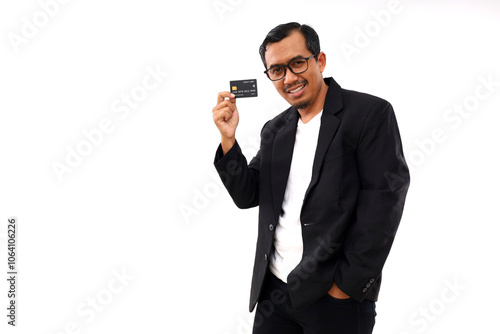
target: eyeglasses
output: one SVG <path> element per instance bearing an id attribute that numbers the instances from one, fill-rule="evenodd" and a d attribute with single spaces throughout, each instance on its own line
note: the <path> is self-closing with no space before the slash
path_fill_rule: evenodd
<path id="1" fill-rule="evenodd" d="M 289 64 L 285 65 L 279 65 L 273 66 L 265 71 L 264 72 L 271 81 L 277 81 L 285 77 L 286 73 L 286 68 L 290 69 L 292 73 L 297 74 L 303 73 L 308 70 L 308 60 L 314 57 L 318 56 L 319 53 L 306 58 L 299 57 L 292 60 Z"/>

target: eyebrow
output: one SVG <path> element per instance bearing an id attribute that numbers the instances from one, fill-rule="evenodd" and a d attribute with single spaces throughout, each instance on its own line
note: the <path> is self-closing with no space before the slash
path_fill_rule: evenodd
<path id="1" fill-rule="evenodd" d="M 307 58 L 301 55 L 298 55 L 292 58 L 285 64 L 273 64 L 268 68 L 270 69 L 274 67 L 283 66 L 288 64 L 294 61 L 295 60 L 303 58 Z"/>

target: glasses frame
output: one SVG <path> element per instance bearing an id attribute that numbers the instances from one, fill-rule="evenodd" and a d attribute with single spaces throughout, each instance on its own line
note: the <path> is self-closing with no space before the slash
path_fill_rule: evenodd
<path id="1" fill-rule="evenodd" d="M 318 53 L 310 56 L 306 58 L 302 57 L 295 58 L 292 60 L 286 65 L 277 65 L 265 70 L 264 72 L 268 78 L 272 81 L 278 81 L 282 79 L 286 76 L 286 72 L 287 68 L 290 69 L 291 72 L 295 74 L 299 74 L 303 73 L 308 70 L 308 62 L 310 58 L 316 57 L 320 54 Z M 298 60 L 305 60 L 306 62 L 307 67 L 304 71 L 296 72 L 290 67 L 291 66 L 289 65 Z M 268 73 L 271 69 L 282 66 L 284 70 L 283 75 L 281 78 L 277 79 L 271 79 Z"/>

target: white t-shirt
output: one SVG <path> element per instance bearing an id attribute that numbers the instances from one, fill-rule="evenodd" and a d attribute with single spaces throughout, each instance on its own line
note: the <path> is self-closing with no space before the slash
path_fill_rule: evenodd
<path id="1" fill-rule="evenodd" d="M 300 219 L 300 214 L 305 193 L 311 181 L 313 164 L 321 122 L 322 111 L 307 123 L 305 125 L 300 118 L 298 122 L 294 146 L 289 175 L 282 205 L 282 213 L 279 218 L 279 222 L 276 228 L 274 240 L 275 250 L 271 257 L 270 269 L 273 274 L 284 282 L 287 282 L 287 277 L 292 270 L 298 265 L 302 258 L 303 248 L 302 231 Z"/>

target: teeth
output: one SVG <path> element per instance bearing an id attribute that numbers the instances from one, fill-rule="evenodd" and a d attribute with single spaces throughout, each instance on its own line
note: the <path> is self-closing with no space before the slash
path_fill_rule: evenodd
<path id="1" fill-rule="evenodd" d="M 302 86 L 301 86 L 294 90 L 290 91 L 290 93 L 295 93 L 301 90 L 304 86 L 303 84 Z"/>

